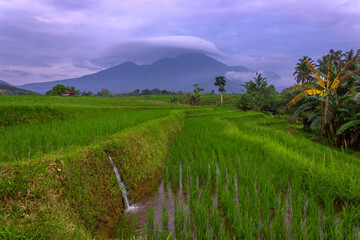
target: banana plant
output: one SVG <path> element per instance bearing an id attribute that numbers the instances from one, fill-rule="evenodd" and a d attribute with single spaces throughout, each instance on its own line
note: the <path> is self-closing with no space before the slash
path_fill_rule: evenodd
<path id="1" fill-rule="evenodd" d="M 345 131 L 358 126 L 358 122 L 356 121 L 344 126 L 344 122 L 339 117 L 337 109 L 342 108 L 342 104 L 346 101 L 340 101 L 340 100 L 357 97 L 360 89 L 360 86 L 357 86 L 360 73 L 360 65 L 357 60 L 360 54 L 360 49 L 357 53 L 339 72 L 333 62 L 333 56 L 334 52 L 332 49 L 328 58 L 328 71 L 326 75 L 316 70 L 312 64 L 306 59 L 303 60 L 311 70 L 316 80 L 317 80 L 315 84 L 311 83 L 300 85 L 298 85 L 282 90 L 287 92 L 303 90 L 303 91 L 292 99 L 282 110 L 285 111 L 293 106 L 300 101 L 311 96 L 317 96 L 319 100 L 320 121 L 320 125 L 323 137 L 328 144 L 335 145 L 343 145 L 347 146 L 347 142 L 344 138 L 344 131 Z M 347 70 L 352 66 L 356 67 L 352 72 Z M 352 101 L 347 101 L 348 104 L 354 102 Z M 358 144 L 356 139 L 353 144 Z"/>

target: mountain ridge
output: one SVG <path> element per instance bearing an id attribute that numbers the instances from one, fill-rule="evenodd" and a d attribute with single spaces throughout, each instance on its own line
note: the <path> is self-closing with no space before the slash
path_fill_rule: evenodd
<path id="1" fill-rule="evenodd" d="M 11 85 L 4 81 L 0 81 L 0 95 L 37 95 L 37 93 L 32 91 L 27 90 Z"/>
<path id="2" fill-rule="evenodd" d="M 207 86 L 204 91 L 209 92 L 213 89 L 215 90 L 216 86 L 210 87 L 209 81 L 214 81 L 215 76 L 223 76 L 228 72 L 251 72 L 251 70 L 243 66 L 229 66 L 215 59 L 203 54 L 197 53 L 185 53 L 173 58 L 168 58 L 160 59 L 151 64 L 141 65 L 131 62 L 127 62 L 90 74 L 75 78 L 38 83 L 25 84 L 19 87 L 40 93 L 44 93 L 49 90 L 54 86 L 58 84 L 63 84 L 67 86 L 74 86 L 81 91 L 91 91 L 95 93 L 99 91 L 103 88 L 107 88 L 113 93 L 121 93 L 130 92 L 136 89 L 151 89 L 155 88 L 164 89 L 172 91 L 188 91 L 194 88 L 191 86 L 196 83 L 200 85 L 203 83 Z M 242 87 L 230 89 L 229 92 L 239 92 Z"/>
<path id="3" fill-rule="evenodd" d="M 5 85 L 12 86 L 12 85 L 5 81 L 1 80 L 0 81 L 0 85 Z"/>

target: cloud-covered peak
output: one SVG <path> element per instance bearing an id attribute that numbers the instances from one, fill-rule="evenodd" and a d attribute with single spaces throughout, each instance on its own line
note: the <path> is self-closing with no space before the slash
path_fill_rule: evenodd
<path id="1" fill-rule="evenodd" d="M 97 53 L 97 56 L 90 61 L 91 64 L 102 67 L 110 67 L 126 61 L 130 61 L 141 64 L 146 64 L 151 63 L 159 59 L 170 57 L 175 57 L 181 54 L 189 52 L 194 52 L 203 53 L 212 56 L 220 56 L 225 55 L 219 51 L 213 43 L 196 37 L 186 36 L 160 36 L 162 37 L 148 38 L 138 38 L 123 40 L 116 44 Z M 87 65 L 83 66 L 87 68 Z"/>
<path id="2" fill-rule="evenodd" d="M 14 83 L 55 80 L 57 75 L 78 76 L 90 73 L 103 68 L 126 61 L 132 61 L 140 63 L 149 63 L 164 57 L 173 57 L 182 53 L 191 51 L 208 54 L 232 65 L 243 65 L 252 69 L 264 69 L 279 72 L 286 81 L 293 82 L 291 73 L 298 59 L 305 55 L 317 59 L 332 49 L 345 51 L 359 48 L 358 40 L 360 36 L 360 2 L 352 0 L 214 0 L 172 0 L 136 0 L 128 1 L 106 0 L 102 1 L 50 0 L 27 1 L 21 0 L 0 0 L 0 70 L 10 71 L 11 76 L 4 80 Z M 26 77 L 16 70 L 30 73 Z"/>

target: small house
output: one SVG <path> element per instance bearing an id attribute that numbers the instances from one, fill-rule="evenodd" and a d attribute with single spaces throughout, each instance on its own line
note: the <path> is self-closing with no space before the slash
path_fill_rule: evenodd
<path id="1" fill-rule="evenodd" d="M 68 96 L 66 97 L 70 96 L 74 96 L 77 94 L 75 92 L 71 91 L 66 91 L 61 95 L 64 96 Z"/>

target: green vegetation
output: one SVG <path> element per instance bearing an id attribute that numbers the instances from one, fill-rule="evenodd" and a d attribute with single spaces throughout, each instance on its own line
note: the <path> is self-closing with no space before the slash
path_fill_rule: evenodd
<path id="1" fill-rule="evenodd" d="M 106 97 L 112 96 L 111 95 L 110 90 L 106 89 L 107 88 L 102 88 L 100 92 L 97 93 L 97 96 Z"/>
<path id="2" fill-rule="evenodd" d="M 93 128 L 101 133 L 108 124 L 114 124 L 113 136 L 107 131 L 108 136 L 97 140 L 86 146 L 79 145 L 66 149 L 66 143 L 58 145 L 63 151 L 30 159 L 25 158 L 9 159 L 1 164 L 0 172 L 0 239 L 91 239 L 95 236 L 110 237 L 114 234 L 114 226 L 123 210 L 121 203 L 121 194 L 110 164 L 108 158 L 108 154 L 112 157 L 127 185 L 134 198 L 142 196 L 136 193 L 138 188 L 149 182 L 156 181 L 163 168 L 168 145 L 172 137 L 181 130 L 183 120 L 183 114 L 179 112 L 159 111 L 155 110 L 151 113 L 146 111 L 138 111 L 143 117 L 130 110 L 113 113 L 114 117 L 107 113 L 100 117 L 92 124 L 86 125 L 92 118 L 76 119 L 88 129 L 84 135 L 78 134 L 77 141 L 83 141 L 84 136 L 91 136 L 88 131 Z M 21 125 L 25 130 L 27 125 L 29 131 L 37 125 L 31 123 Z M 69 128 L 78 133 L 80 124 L 72 128 L 69 123 Z M 30 148 L 35 151 L 44 147 L 40 145 Z M 93 137 L 97 137 L 97 133 L 93 132 Z M 103 122 L 106 118 L 110 118 L 107 122 Z M 62 132 L 63 128 L 56 131 Z M 138 122 L 144 122 L 135 126 Z M 55 124 L 56 121 L 48 124 Z M 56 125 L 56 129 L 61 125 Z"/>
<path id="3" fill-rule="evenodd" d="M 55 96 L 60 96 L 64 95 L 69 96 L 74 96 L 79 95 L 79 90 L 76 90 L 74 86 L 66 87 L 65 85 L 59 84 L 55 86 L 50 90 L 46 92 L 46 95 Z"/>
<path id="4" fill-rule="evenodd" d="M 307 82 L 313 82 L 315 81 L 310 68 L 309 68 L 304 60 L 308 60 L 312 65 L 314 63 L 312 59 L 307 56 L 304 56 L 303 59 L 299 59 L 297 65 L 296 63 L 295 71 L 292 75 L 296 78 L 295 79 L 296 84 L 301 85 L 299 84 L 304 84 Z"/>
<path id="5" fill-rule="evenodd" d="M 194 84 L 195 90 L 194 88 L 193 93 L 187 93 L 183 95 L 178 96 L 176 95 L 170 97 L 170 102 L 173 103 L 178 103 L 190 105 L 199 105 L 202 98 L 201 92 L 205 90 L 204 89 L 199 87 L 198 84 Z"/>
<path id="6" fill-rule="evenodd" d="M 287 96 L 283 95 L 279 95 L 276 91 L 275 87 L 272 85 L 268 85 L 266 78 L 262 77 L 261 74 L 256 73 L 256 76 L 253 81 L 251 80 L 242 85 L 246 90 L 245 94 L 240 95 L 236 103 L 236 107 L 243 110 L 248 111 L 246 110 L 260 111 L 264 109 L 278 109 L 284 105 L 284 100 Z"/>
<path id="7" fill-rule="evenodd" d="M 163 181 L 169 184 L 173 190 L 188 195 L 185 205 L 177 208 L 188 208 L 184 215 L 181 211 L 175 211 L 175 235 L 187 239 L 233 239 L 262 239 L 266 238 L 283 239 L 317 239 L 323 237 L 327 239 L 347 239 L 356 238 L 358 231 L 356 227 L 359 220 L 359 191 L 358 186 L 360 166 L 358 158 L 309 140 L 305 137 L 299 134 L 300 129 L 294 129 L 283 120 L 267 117 L 260 113 L 228 112 L 218 110 L 217 115 L 201 115 L 197 117 L 196 113 L 185 119 L 185 126 L 183 132 L 175 138 L 170 150 L 168 167 L 163 175 L 167 178 Z M 184 222 L 191 222 L 187 226 Z"/>
<path id="8" fill-rule="evenodd" d="M 133 110 L 125 109 L 120 111 L 84 116 L 79 118 L 66 120 L 65 121 L 57 120 L 47 123 L 32 123 L 24 125 L 12 126 L 1 130 L 0 149 L 0 156 L 1 162 L 18 161 L 40 156 L 44 154 L 57 153 L 61 152 L 65 149 L 72 146 L 82 146 L 92 144 L 99 140 L 106 138 L 108 136 L 145 121 L 156 118 L 165 116 L 169 114 L 169 110 L 153 110 L 139 109 Z"/>
<path id="9" fill-rule="evenodd" d="M 312 72 L 317 82 L 308 81 L 304 84 L 295 86 L 284 90 L 288 92 L 302 90 L 302 92 L 296 96 L 284 107 L 284 111 L 295 105 L 296 103 L 301 102 L 295 113 L 295 120 L 301 113 L 305 119 L 304 124 L 315 126 L 321 134 L 322 138 L 330 145 L 359 149 L 360 141 L 360 64 L 358 60 L 360 51 L 347 62 L 343 61 L 343 68 L 341 62 L 335 63 L 337 55 L 332 49 L 329 55 L 323 59 L 327 59 L 327 72 L 326 76 L 319 70 L 325 68 L 320 66 L 317 71 L 308 59 L 303 60 Z"/>
<path id="10" fill-rule="evenodd" d="M 221 96 L 221 104 L 223 104 L 223 93 L 225 92 L 225 88 L 224 88 L 226 84 L 226 80 L 225 80 L 224 76 L 220 76 L 215 78 L 215 82 L 214 85 L 219 87 L 218 91 L 220 92 Z"/>
<path id="11" fill-rule="evenodd" d="M 360 235 L 358 227 L 360 220 L 360 168 L 359 153 L 345 148 L 337 148 L 318 142 L 313 131 L 306 132 L 298 122 L 292 124 L 285 120 L 286 116 L 268 116 L 262 113 L 236 109 L 231 106 L 240 101 L 238 95 L 224 95 L 224 104 L 214 106 L 220 95 L 200 94 L 202 89 L 196 85 L 192 95 L 200 106 L 171 104 L 171 95 L 104 97 L 0 96 L 0 239 L 92 239 L 96 238 L 211 239 L 358 239 Z M 342 77 L 338 77 L 340 86 L 332 89 L 329 81 L 324 83 L 324 94 L 304 100 L 293 115 L 307 119 L 305 113 L 317 114 L 326 108 L 330 109 L 329 114 L 341 112 L 341 126 L 335 130 L 342 137 L 357 129 L 358 104 L 356 100 L 359 79 L 355 78 L 346 82 L 354 85 L 341 85 Z M 172 195 L 171 204 L 162 199 L 160 209 L 150 206 L 142 231 L 135 231 L 135 218 L 124 212 L 120 189 L 108 157 L 113 159 L 128 190 L 131 204 L 147 200 L 146 196 L 155 192 L 161 181 L 166 195 Z M 258 74 L 254 80 L 245 83 L 247 102 L 254 104 L 245 110 L 258 110 L 282 106 L 299 92 L 279 94 Z M 329 77 L 333 85 L 340 73 Z M 311 110 L 301 111 L 305 104 L 312 106 Z M 143 236 L 134 236 L 134 232 L 144 232 Z"/>
<path id="12" fill-rule="evenodd" d="M 50 106 L 38 104 L 4 104 L 0 106 L 0 127 L 23 124 L 32 122 L 35 123 L 39 123 L 51 121 L 56 120 L 64 120 L 69 119 L 76 118 L 87 115 L 95 115 L 101 113 L 109 113 L 119 111 L 119 108 L 113 107 L 90 107 L 92 106 L 82 107 L 74 105 L 67 106 L 63 105 L 57 106 Z"/>
<path id="13" fill-rule="evenodd" d="M 22 97 L 14 96 L 0 96 L 0 106 L 9 104 L 14 105 L 32 105 L 59 106 L 59 105 L 68 107 L 74 106 L 76 107 L 81 106 L 81 107 L 85 106 L 94 107 L 92 106 L 105 107 L 110 107 L 108 106 L 116 107 L 121 106 L 125 107 L 130 106 L 137 106 L 141 107 L 146 106 L 151 106 L 155 108 L 161 108 L 165 107 L 167 108 L 170 106 L 162 106 L 155 102 L 136 101 L 139 100 L 152 100 L 156 101 L 161 100 L 170 103 L 170 96 L 152 96 L 148 98 L 144 96 L 115 97 L 108 98 L 96 97 L 90 97 L 86 96 L 82 97 L 63 97 L 41 96 L 20 96 Z M 171 108 L 177 107 L 175 105 L 171 105 Z"/>
<path id="14" fill-rule="evenodd" d="M 22 89 L 9 85 L 5 84 L 1 84 L 1 81 L 0 83 L 0 95 L 36 95 L 36 93 L 34 92 Z"/>

